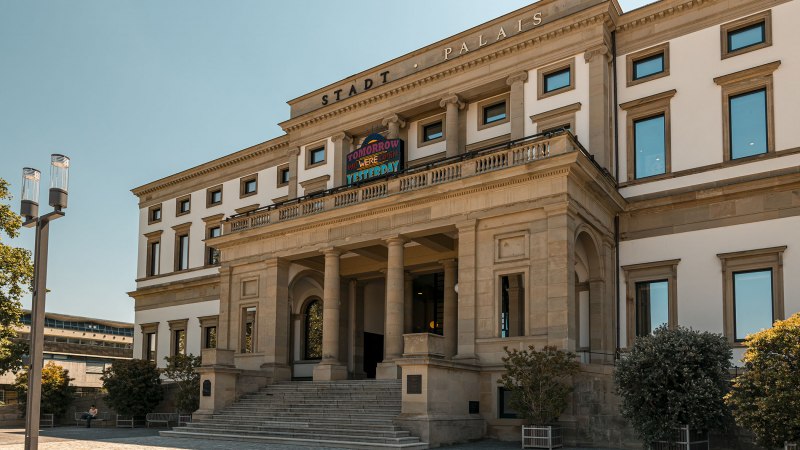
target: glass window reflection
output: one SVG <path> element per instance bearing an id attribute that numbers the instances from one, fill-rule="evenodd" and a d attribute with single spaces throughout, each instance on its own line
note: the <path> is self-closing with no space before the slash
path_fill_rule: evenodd
<path id="1" fill-rule="evenodd" d="M 735 329 L 735 341 L 743 341 L 748 335 L 771 327 L 773 322 L 773 316 L 772 269 L 733 273 Z"/>
<path id="2" fill-rule="evenodd" d="M 638 179 L 666 173 L 665 119 L 664 114 L 635 121 L 634 124 L 634 144 L 635 178 Z"/>

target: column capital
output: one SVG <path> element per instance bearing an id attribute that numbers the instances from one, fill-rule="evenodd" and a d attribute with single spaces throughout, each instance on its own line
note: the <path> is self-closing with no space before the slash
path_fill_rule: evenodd
<path id="1" fill-rule="evenodd" d="M 387 126 L 391 123 L 396 123 L 398 124 L 400 128 L 402 128 L 406 126 L 406 122 L 403 117 L 402 117 L 394 113 L 384 118 L 383 118 L 381 122 L 383 126 Z"/>
<path id="2" fill-rule="evenodd" d="M 528 73 L 527 71 L 523 71 L 518 73 L 511 75 L 507 78 L 506 83 L 508 86 L 512 86 L 514 84 L 518 82 L 523 82 L 527 81 L 528 77 Z"/>
<path id="3" fill-rule="evenodd" d="M 456 260 L 453 258 L 449 258 L 447 259 L 439 260 L 438 262 L 445 268 L 455 267 L 456 265 Z"/>
<path id="4" fill-rule="evenodd" d="M 328 256 L 339 256 L 343 253 L 342 252 L 339 248 L 331 247 L 328 247 L 321 249 L 320 252 L 321 253 L 327 257 Z"/>
<path id="5" fill-rule="evenodd" d="M 344 132 L 340 132 L 335 134 L 331 137 L 331 138 L 334 144 L 338 142 L 342 142 L 351 143 L 352 141 L 352 137 L 348 134 Z"/>
<path id="6" fill-rule="evenodd" d="M 394 236 L 382 239 L 388 244 L 386 245 L 403 245 L 408 241 L 404 236 L 400 235 L 396 235 Z"/>
<path id="7" fill-rule="evenodd" d="M 589 48 L 585 51 L 584 56 L 585 62 L 590 62 L 594 57 L 598 55 L 606 55 L 610 53 L 608 47 L 605 43 L 602 43 Z"/>
<path id="8" fill-rule="evenodd" d="M 449 104 L 453 104 L 457 105 L 458 109 L 462 109 L 465 107 L 465 103 L 462 101 L 458 95 L 453 94 L 442 98 L 440 102 L 440 107 L 445 108 Z"/>
<path id="9" fill-rule="evenodd" d="M 287 156 L 291 157 L 293 156 L 295 157 L 299 155 L 300 153 L 300 147 L 292 147 L 288 149 L 287 150 Z"/>

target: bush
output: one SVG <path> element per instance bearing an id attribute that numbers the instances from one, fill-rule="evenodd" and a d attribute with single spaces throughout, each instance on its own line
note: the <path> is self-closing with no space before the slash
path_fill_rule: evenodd
<path id="1" fill-rule="evenodd" d="M 199 374 L 194 370 L 201 365 L 201 359 L 199 356 L 178 354 L 178 355 L 163 358 L 167 361 L 167 367 L 163 370 L 163 374 L 168 378 L 174 381 L 177 385 L 178 390 L 175 397 L 176 406 L 179 411 L 185 413 L 191 413 L 199 409 L 200 380 Z"/>
<path id="2" fill-rule="evenodd" d="M 133 359 L 131 360 L 118 360 L 109 368 L 105 369 L 102 376 L 103 386 L 107 391 L 105 402 L 119 414 L 130 416 L 143 416 L 154 409 L 163 398 L 163 394 L 159 372 L 154 363 L 146 360 Z"/>
<path id="3" fill-rule="evenodd" d="M 534 425 L 547 425 L 556 421 L 567 405 L 567 395 L 574 389 L 566 379 L 579 371 L 579 365 L 575 360 L 575 353 L 561 351 L 552 346 L 545 346 L 539 352 L 532 345 L 526 350 L 519 351 L 515 349 L 510 351 L 505 347 L 506 356 L 502 358 L 506 371 L 497 382 L 512 393 L 510 401 L 512 407 L 524 418 Z"/>
<path id="4" fill-rule="evenodd" d="M 728 370 L 732 353 L 727 340 L 722 335 L 696 331 L 680 327 L 673 329 L 662 326 L 655 330 L 654 334 L 637 338 L 629 354 L 620 361 L 614 374 L 617 392 L 621 397 L 621 413 L 631 424 L 644 443 L 670 439 L 675 428 L 688 425 L 692 429 L 707 430 L 724 428 L 729 423 L 730 414 L 722 399 L 729 387 L 729 375 Z"/>
<path id="5" fill-rule="evenodd" d="M 69 371 L 51 361 L 43 366 L 42 373 L 42 379 L 40 412 L 53 414 L 58 417 L 64 414 L 74 399 L 75 387 L 69 384 L 74 379 L 69 377 Z M 28 370 L 27 366 L 26 369 L 18 373 L 14 383 L 14 388 L 17 393 L 19 405 L 22 411 L 26 411 L 28 384 Z"/>
<path id="6" fill-rule="evenodd" d="M 748 336 L 746 341 L 747 349 L 743 358 L 745 371 L 734 380 L 732 391 L 725 397 L 726 403 L 732 408 L 734 417 L 739 425 L 752 431 L 756 436 L 756 440 L 759 445 L 769 448 L 783 446 L 785 442 L 800 442 L 800 359 L 800 312 L 783 321 L 776 322 L 773 328 Z"/>

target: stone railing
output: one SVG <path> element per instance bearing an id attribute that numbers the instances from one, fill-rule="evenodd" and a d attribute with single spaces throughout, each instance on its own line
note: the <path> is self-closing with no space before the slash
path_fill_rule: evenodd
<path id="1" fill-rule="evenodd" d="M 511 167 L 526 164 L 553 156 L 578 150 L 579 145 L 572 135 L 567 132 L 560 132 L 552 135 L 537 135 L 512 142 L 508 144 L 475 151 L 427 165 L 406 170 L 394 176 L 360 185 L 345 186 L 338 188 L 261 208 L 250 212 L 232 216 L 224 222 L 224 233 L 234 233 L 354 205 L 397 194 L 414 191 Z"/>

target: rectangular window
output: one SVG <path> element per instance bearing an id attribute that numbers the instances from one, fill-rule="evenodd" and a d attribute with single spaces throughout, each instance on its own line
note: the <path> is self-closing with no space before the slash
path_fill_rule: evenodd
<path id="1" fill-rule="evenodd" d="M 181 329 L 179 330 L 174 330 L 173 343 L 173 355 L 179 355 L 177 354 L 186 355 L 186 330 Z"/>
<path id="2" fill-rule="evenodd" d="M 634 53 L 626 55 L 626 78 L 628 87 L 663 77 L 669 76 L 669 41 Z"/>
<path id="3" fill-rule="evenodd" d="M 288 185 L 290 178 L 290 171 L 289 167 L 278 167 L 278 175 L 277 186 L 280 187 Z"/>
<path id="4" fill-rule="evenodd" d="M 636 336 L 645 336 L 650 334 L 658 327 L 669 323 L 669 284 L 668 280 L 659 280 L 655 281 L 648 281 L 635 283 L 636 289 Z"/>
<path id="5" fill-rule="evenodd" d="M 525 294 L 522 274 L 502 275 L 499 279 L 500 289 L 500 337 L 504 338 L 509 337 L 525 335 L 524 330 L 524 316 Z"/>
<path id="6" fill-rule="evenodd" d="M 241 178 L 240 181 L 240 198 L 254 195 L 257 193 L 258 185 L 258 180 L 257 173 L 249 176 Z"/>
<path id="7" fill-rule="evenodd" d="M 765 26 L 765 22 L 760 22 L 755 24 L 734 30 L 728 32 L 727 37 L 728 51 L 733 52 L 752 46 L 764 43 L 766 39 Z"/>
<path id="8" fill-rule="evenodd" d="M 319 147 L 309 151 L 309 165 L 313 165 L 320 164 L 325 162 L 325 147 Z"/>
<path id="9" fill-rule="evenodd" d="M 657 74 L 658 74 L 664 71 L 664 56 L 662 53 L 648 57 L 633 62 L 633 79 L 637 80 Z"/>
<path id="10" fill-rule="evenodd" d="M 255 350 L 255 327 L 256 307 L 247 307 L 242 309 L 242 328 L 241 353 L 253 353 Z"/>
<path id="11" fill-rule="evenodd" d="M 150 276 L 158 275 L 160 272 L 160 241 L 154 241 L 149 244 L 149 249 L 148 268 L 147 275 Z"/>
<path id="12" fill-rule="evenodd" d="M 731 160 L 759 154 L 767 153 L 768 149 L 767 108 L 767 93 L 765 88 L 729 97 L 729 120 L 730 126 L 729 130 L 730 136 Z"/>
<path id="13" fill-rule="evenodd" d="M 720 26 L 721 42 L 721 58 L 724 59 L 771 46 L 772 42 L 771 23 L 771 10 L 767 10 Z"/>
<path id="14" fill-rule="evenodd" d="M 156 339 L 157 335 L 155 332 L 145 333 L 145 360 L 156 362 L 156 347 L 157 341 Z"/>
<path id="15" fill-rule="evenodd" d="M 187 196 L 176 199 L 176 216 L 184 215 L 189 213 L 191 209 L 191 196 Z"/>
<path id="16" fill-rule="evenodd" d="M 427 142 L 439 139 L 443 137 L 443 126 L 442 121 L 432 123 L 428 124 L 423 127 L 423 142 Z"/>
<path id="17" fill-rule="evenodd" d="M 189 234 L 184 234 L 177 237 L 177 250 L 176 254 L 177 258 L 176 265 L 176 270 L 185 270 L 189 268 Z"/>
<path id="18" fill-rule="evenodd" d="M 513 391 L 510 391 L 502 387 L 498 387 L 498 418 L 510 418 L 514 419 L 518 417 L 517 411 L 512 408 L 511 404 L 511 400 L 513 396 Z"/>
<path id="19" fill-rule="evenodd" d="M 635 178 L 638 179 L 666 173 L 665 117 L 663 113 L 659 115 L 634 121 L 634 141 Z"/>
<path id="20" fill-rule="evenodd" d="M 772 269 L 767 269 L 733 273 L 734 333 L 735 341 L 744 341 L 748 335 L 770 328 L 774 321 L 773 312 Z"/>
<path id="21" fill-rule="evenodd" d="M 207 207 L 215 206 L 222 204 L 223 196 L 223 190 L 221 185 L 207 189 Z"/>
<path id="22" fill-rule="evenodd" d="M 506 105 L 506 101 L 500 102 L 483 108 L 483 124 L 490 124 L 495 122 L 502 121 L 507 118 Z"/>
<path id="23" fill-rule="evenodd" d="M 209 326 L 204 328 L 204 342 L 205 340 L 204 348 L 216 348 L 217 342 L 217 326 Z"/>
<path id="24" fill-rule="evenodd" d="M 548 74 L 544 76 L 544 88 L 543 86 L 544 93 L 550 93 L 560 89 L 563 89 L 569 87 L 571 83 L 571 70 L 568 68 Z"/>
<path id="25" fill-rule="evenodd" d="M 206 265 L 215 265 L 219 264 L 220 260 L 220 253 L 218 249 L 211 247 L 207 247 L 206 252 L 207 255 L 206 260 Z M 215 238 L 221 236 L 221 226 L 218 225 L 208 228 L 207 238 Z"/>
<path id="26" fill-rule="evenodd" d="M 148 224 L 156 223 L 161 221 L 162 217 L 162 213 L 161 204 L 159 204 L 150 207 L 148 211 Z"/>

